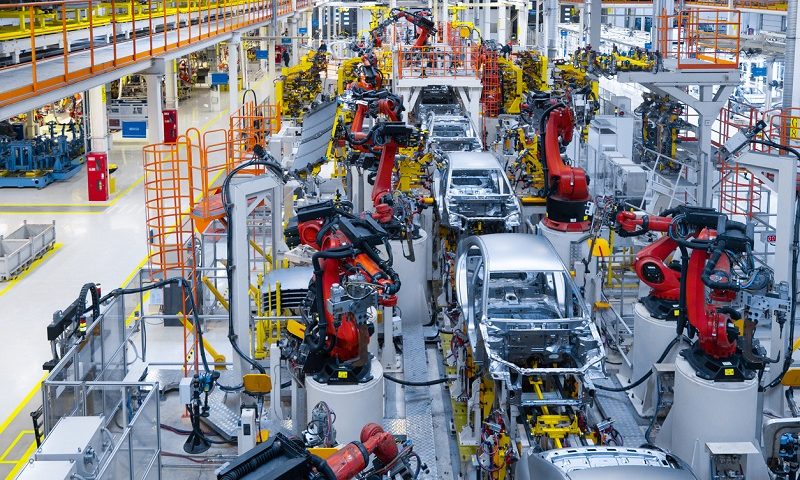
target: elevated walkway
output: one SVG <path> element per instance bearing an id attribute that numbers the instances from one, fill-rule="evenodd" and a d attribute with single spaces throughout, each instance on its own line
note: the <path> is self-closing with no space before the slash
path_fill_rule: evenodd
<path id="1" fill-rule="evenodd" d="M 0 5 L 0 19 L 5 23 L 0 29 L 0 57 L 10 58 L 13 64 L 0 70 L 0 118 L 6 118 L 52 101 L 152 67 L 155 59 L 172 59 L 230 39 L 237 34 L 265 25 L 271 21 L 275 9 L 278 17 L 311 7 L 309 0 L 152 0 L 142 6 L 139 1 L 96 2 L 92 0 L 63 0 L 47 3 L 46 8 L 40 3 Z"/>

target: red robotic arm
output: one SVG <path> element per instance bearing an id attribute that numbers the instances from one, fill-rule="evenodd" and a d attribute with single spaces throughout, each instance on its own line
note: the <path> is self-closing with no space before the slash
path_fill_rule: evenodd
<path id="1" fill-rule="evenodd" d="M 575 125 L 573 111 L 562 103 L 547 110 L 546 115 L 547 120 L 543 130 L 543 141 L 548 180 L 551 191 L 547 199 L 547 216 L 544 220 L 545 225 L 555 230 L 564 231 L 584 231 L 588 229 L 591 222 L 587 209 L 590 198 L 588 190 L 588 182 L 585 172 L 582 168 L 573 167 L 566 164 L 561 156 L 561 145 L 566 145 L 572 140 L 573 132 Z"/>
<path id="2" fill-rule="evenodd" d="M 670 268 L 665 261 L 678 247 L 677 243 L 668 236 L 664 236 L 638 252 L 634 262 L 634 267 L 638 278 L 651 288 L 651 296 L 657 299 L 675 302 L 679 301 L 680 285 L 680 272 Z M 651 231 L 666 232 L 672 220 L 670 217 L 639 215 L 631 211 L 622 211 L 617 214 L 616 221 L 619 231 L 629 234 L 639 234 Z"/>
<path id="3" fill-rule="evenodd" d="M 385 28 L 390 25 L 404 19 L 413 25 L 418 29 L 418 36 L 416 41 L 413 46 L 416 47 L 421 47 L 425 45 L 430 35 L 436 32 L 435 24 L 432 20 L 421 13 L 415 12 L 410 12 L 397 9 L 393 9 L 389 18 L 380 23 L 377 27 L 370 31 L 370 35 L 375 46 L 382 47 L 382 39 Z"/>
<path id="4" fill-rule="evenodd" d="M 369 378 L 369 355 L 367 348 L 372 329 L 369 319 L 369 308 L 376 305 L 395 306 L 397 301 L 396 294 L 400 287 L 400 281 L 389 260 L 383 260 L 377 250 L 379 245 L 387 246 L 388 233 L 370 217 L 359 218 L 329 201 L 298 209 L 297 226 L 286 230 L 287 243 L 308 245 L 318 251 L 312 256 L 314 275 L 309 291 L 312 302 L 308 306 L 315 315 L 306 316 L 306 330 L 302 347 L 292 346 L 288 356 L 296 364 L 302 364 L 304 372 L 318 374 L 318 380 L 355 383 Z"/>

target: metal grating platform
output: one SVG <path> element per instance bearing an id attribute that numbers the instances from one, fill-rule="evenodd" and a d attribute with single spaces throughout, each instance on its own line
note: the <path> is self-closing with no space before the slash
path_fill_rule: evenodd
<path id="1" fill-rule="evenodd" d="M 404 387 L 405 393 L 406 428 L 408 437 L 414 440 L 414 449 L 430 469 L 430 478 L 439 478 L 437 464 L 432 415 L 430 387 L 408 387 Z M 424 341 L 424 333 L 422 323 L 422 318 L 410 318 L 406 317 L 402 319 L 403 339 L 403 357 L 405 369 L 405 378 L 414 381 L 424 381 L 429 379 L 428 372 L 426 347 Z"/>
<path id="2" fill-rule="evenodd" d="M 614 426 L 622 435 L 625 446 L 638 447 L 646 442 L 644 434 L 644 428 L 639 422 L 639 418 L 632 407 L 628 398 L 625 392 L 613 392 L 597 390 L 596 397 L 596 405 L 606 418 L 611 418 L 614 422 Z M 594 384 L 610 387 L 618 388 L 622 386 L 616 380 L 602 379 L 594 380 Z"/>

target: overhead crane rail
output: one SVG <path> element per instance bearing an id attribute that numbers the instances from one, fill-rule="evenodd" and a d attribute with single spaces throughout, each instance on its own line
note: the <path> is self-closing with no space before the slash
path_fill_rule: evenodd
<path id="1" fill-rule="evenodd" d="M 272 0 L 116 0 L 61 0 L 46 2 L 11 4 L 0 4 L 0 19 L 6 20 L 6 25 L 0 27 L 0 55 L 12 58 L 14 64 L 0 69 L 9 79 L 13 71 L 22 81 L 0 86 L 0 107 L 82 80 L 167 53 L 176 49 L 212 39 L 219 35 L 264 23 L 273 18 Z M 277 0 L 277 15 L 284 15 L 310 4 L 310 0 Z M 21 42 L 25 45 L 13 52 L 4 51 L 1 45 Z"/>

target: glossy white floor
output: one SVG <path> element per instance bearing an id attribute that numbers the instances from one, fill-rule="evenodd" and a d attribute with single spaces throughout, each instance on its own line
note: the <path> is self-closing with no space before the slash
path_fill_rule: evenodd
<path id="1" fill-rule="evenodd" d="M 41 190 L 23 189 L 0 189 L 0 235 L 15 229 L 25 220 L 31 223 L 48 223 L 55 220 L 57 243 L 62 245 L 41 264 L 14 283 L 0 283 L 0 338 L 4 339 L 0 357 L 3 392 L 0 396 L 0 424 L 9 417 L 42 377 L 41 364 L 51 357 L 45 329 L 54 311 L 67 307 L 76 297 L 81 286 L 87 282 L 99 282 L 105 290 L 120 286 L 146 258 L 144 196 L 142 182 L 142 142 L 116 141 L 113 146 L 109 161 L 118 164 L 116 196 L 106 203 L 92 204 L 87 201 L 85 170 L 69 181 L 53 184 Z M 204 130 L 228 127 L 228 109 L 212 110 L 209 90 L 196 90 L 192 97 L 179 104 L 179 123 L 181 131 L 192 126 Z M 252 84 L 259 100 L 264 98 L 273 83 L 265 76 Z M 222 94 L 223 106 L 228 95 Z M 19 414 L 27 416 L 27 410 Z"/>

